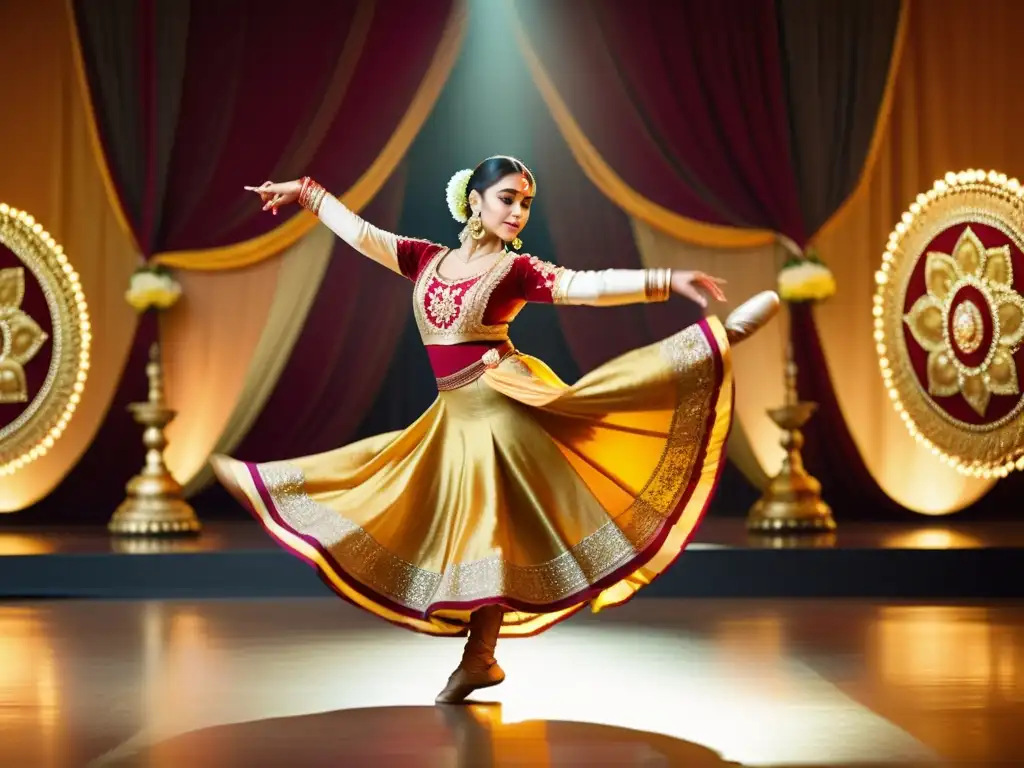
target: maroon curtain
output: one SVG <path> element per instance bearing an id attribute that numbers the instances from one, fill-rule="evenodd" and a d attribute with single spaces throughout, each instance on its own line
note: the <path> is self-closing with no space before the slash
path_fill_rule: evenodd
<path id="1" fill-rule="evenodd" d="M 587 179 L 546 113 L 536 124 L 537 165 L 542 175 L 538 183 L 544 188 L 539 200 L 556 254 L 538 254 L 571 269 L 633 269 L 643 267 L 628 216 L 610 201 Z M 632 349 L 647 345 L 697 321 L 701 316 L 701 309 L 694 303 L 679 297 L 673 297 L 667 304 L 608 307 L 563 307 L 558 314 L 558 320 L 574 359 L 580 369 L 586 371 Z"/>
<path id="2" fill-rule="evenodd" d="M 338 447 L 351 438 L 382 383 L 411 309 L 410 282 L 359 254 L 339 238 L 303 329 L 277 385 L 243 443 L 232 453 L 245 460 L 266 461 L 316 453 Z M 364 212 L 367 219 L 387 231 L 396 231 L 404 197 L 405 173 L 400 168 Z"/>
<path id="3" fill-rule="evenodd" d="M 902 507 L 885 493 L 870 473 L 850 432 L 837 399 L 814 319 L 812 305 L 797 304 L 790 307 L 790 332 L 795 362 L 798 368 L 797 389 L 801 398 L 819 404 L 816 412 L 803 431 L 805 442 L 803 453 L 806 469 L 822 483 L 824 495 L 836 514 L 846 519 L 874 519 L 910 518 L 917 515 Z"/>
<path id="4" fill-rule="evenodd" d="M 222 0 L 118 0 L 100 3 L 76 0 L 74 8 L 87 76 L 104 148 L 122 203 L 146 257 L 158 252 L 223 246 L 263 234 L 283 220 L 265 216 L 241 191 L 242 184 L 312 174 L 333 191 L 350 188 L 382 150 L 405 113 L 435 55 L 456 0 L 427 3 L 399 0 L 373 4 L 354 0 L 304 5 L 299 12 L 285 10 L 278 3 Z"/>
<path id="5" fill-rule="evenodd" d="M 749 0 L 738 14 L 735 5 L 686 0 L 680 2 L 597 0 L 520 0 L 515 3 L 530 43 L 586 136 L 613 170 L 638 192 L 654 202 L 681 215 L 706 222 L 776 230 L 801 243 L 806 237 L 791 161 L 785 99 L 781 80 L 775 0 Z"/>
<path id="6" fill-rule="evenodd" d="M 802 247 L 851 192 L 863 168 L 883 95 L 899 18 L 900 0 L 842 3 L 801 0 L 752 0 L 741 12 L 694 0 L 666 3 L 649 0 L 625 5 L 611 0 L 548 2 L 520 0 L 517 5 L 531 44 L 584 133 L 619 176 L 645 197 L 679 214 L 705 222 L 774 229 Z M 896 507 L 872 479 L 841 416 L 810 307 L 793 307 L 792 339 L 800 361 L 800 395 L 819 404 L 819 411 L 808 427 L 809 465 L 852 517 Z M 548 163 L 557 169 L 554 194 L 546 200 L 561 263 L 592 268 L 589 247 L 637 267 L 624 217 L 601 208 L 592 186 L 557 158 L 564 147 L 549 151 Z M 565 321 L 567 335 L 582 366 L 594 363 L 603 347 L 616 350 L 670 331 L 682 319 L 681 308 L 663 308 L 664 322 L 654 334 L 650 312 L 622 310 L 616 320 L 604 322 L 582 313 Z M 588 220 L 587 227 L 561 226 Z"/>
<path id="7" fill-rule="evenodd" d="M 901 0 L 863 0 L 854 3 L 837 0 L 777 0 L 777 15 L 782 81 L 786 100 L 789 138 L 802 216 L 808 236 L 815 234 L 849 196 L 861 174 L 877 123 L 878 111 L 887 83 L 902 4 Z"/>
<path id="8" fill-rule="evenodd" d="M 844 3 L 827 0 L 778 0 L 779 46 L 793 160 L 798 184 L 801 210 L 808 234 L 814 234 L 847 198 L 862 173 L 885 88 L 902 3 L 898 0 Z M 811 306 L 791 306 L 790 334 L 798 369 L 798 392 L 803 399 L 818 402 L 818 411 L 805 428 L 805 460 L 809 470 L 821 481 L 831 503 L 844 518 L 910 516 L 879 487 L 865 464 L 839 406 Z"/>
<path id="9" fill-rule="evenodd" d="M 263 234 L 296 211 L 295 207 L 271 218 L 242 191 L 243 184 L 312 174 L 333 190 L 349 189 L 390 139 L 429 67 L 458 0 L 441 0 L 428 4 L 404 0 L 375 3 L 346 0 L 289 11 L 278 3 L 222 0 L 74 0 L 73 11 L 101 141 L 119 198 L 145 259 L 162 251 L 222 246 Z M 124 494 L 124 483 L 137 469 L 141 435 L 126 409 L 128 403 L 145 399 L 147 383 L 141 371 L 158 331 L 153 318 L 145 317 L 139 328 L 122 379 L 104 423 L 86 453 L 56 489 L 31 510 L 34 520 L 91 523 L 107 520 Z M 379 356 L 389 357 L 392 316 L 387 287 L 381 287 L 378 303 L 362 304 L 378 327 L 379 344 L 360 353 L 367 359 L 367 385 L 372 387 Z M 324 314 L 323 303 L 364 280 L 346 280 L 329 271 L 323 285 L 335 293 L 321 293 L 315 314 Z M 347 429 L 337 414 L 322 424 L 342 435 Z M 358 352 L 359 342 L 350 339 L 338 348 Z M 368 396 L 352 390 L 349 402 L 360 403 Z M 379 276 L 372 276 L 364 287 L 376 287 Z M 319 328 L 332 327 L 330 318 L 321 318 Z M 394 187 L 384 199 L 394 201 Z"/>

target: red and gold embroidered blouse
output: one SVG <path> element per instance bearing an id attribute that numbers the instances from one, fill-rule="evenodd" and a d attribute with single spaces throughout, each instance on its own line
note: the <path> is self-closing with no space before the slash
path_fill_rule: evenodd
<path id="1" fill-rule="evenodd" d="M 401 237 L 376 228 L 346 208 L 334 196 L 323 194 L 314 211 L 325 225 L 361 253 L 413 282 L 414 316 L 437 379 L 446 379 L 479 362 L 490 349 L 498 350 L 498 357 L 513 350 L 508 338 L 509 325 L 528 302 L 603 305 L 609 305 L 667 300 L 670 270 L 623 270 L 579 271 L 566 269 L 525 254 L 504 253 L 492 266 L 476 275 L 457 279 L 444 277 L 444 265 L 451 249 L 428 241 Z M 493 352 L 487 359 L 496 359 Z"/>

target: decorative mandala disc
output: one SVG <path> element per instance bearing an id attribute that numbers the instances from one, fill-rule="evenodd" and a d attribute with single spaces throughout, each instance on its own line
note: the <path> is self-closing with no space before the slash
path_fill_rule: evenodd
<path id="1" fill-rule="evenodd" d="M 1024 186 L 1002 174 L 972 170 L 948 175 L 916 200 L 892 232 L 876 280 L 874 303 L 875 338 L 882 376 L 894 406 L 912 435 L 960 472 L 979 477 L 1006 476 L 1013 468 L 1024 469 L 1024 400 L 1018 371 L 1024 370 L 1024 300 L 1021 281 L 1024 276 Z"/>
<path id="2" fill-rule="evenodd" d="M 86 301 L 78 276 L 58 243 L 28 214 L 0 203 L 0 477 L 12 474 L 49 451 L 64 432 L 79 403 L 87 379 L 91 333 Z"/>

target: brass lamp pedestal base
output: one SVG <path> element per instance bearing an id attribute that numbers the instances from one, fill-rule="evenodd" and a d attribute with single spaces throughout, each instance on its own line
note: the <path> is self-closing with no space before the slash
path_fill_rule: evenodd
<path id="1" fill-rule="evenodd" d="M 834 531 L 836 527 L 830 507 L 821 499 L 821 484 L 804 469 L 801 452 L 804 440 L 800 430 L 813 414 L 818 404 L 811 402 L 793 402 L 781 407 L 769 410 L 768 414 L 782 431 L 781 445 L 786 451 L 779 474 L 773 477 L 763 495 L 753 506 L 748 515 L 747 530 L 764 534 L 820 533 Z"/>
<path id="2" fill-rule="evenodd" d="M 145 465 L 141 472 L 132 478 L 126 485 L 127 497 L 118 507 L 108 524 L 108 529 L 111 533 L 124 536 L 187 535 L 200 533 L 201 525 L 193 509 L 182 497 L 182 488 L 167 469 L 163 454 L 168 442 L 163 431 L 176 415 L 175 411 L 164 404 L 162 388 L 162 374 L 159 358 L 159 346 L 155 343 L 150 350 L 150 360 L 146 369 L 150 384 L 148 402 L 130 404 L 129 408 L 136 422 L 144 426 L 143 443 L 147 449 Z"/>

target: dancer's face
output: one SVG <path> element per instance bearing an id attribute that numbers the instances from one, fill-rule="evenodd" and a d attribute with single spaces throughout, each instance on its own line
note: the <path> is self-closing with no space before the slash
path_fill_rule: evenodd
<path id="1" fill-rule="evenodd" d="M 522 231 L 528 222 L 535 191 L 527 176 L 518 172 L 504 177 L 485 191 L 478 203 L 482 221 L 486 230 L 506 242 L 512 242 Z"/>

